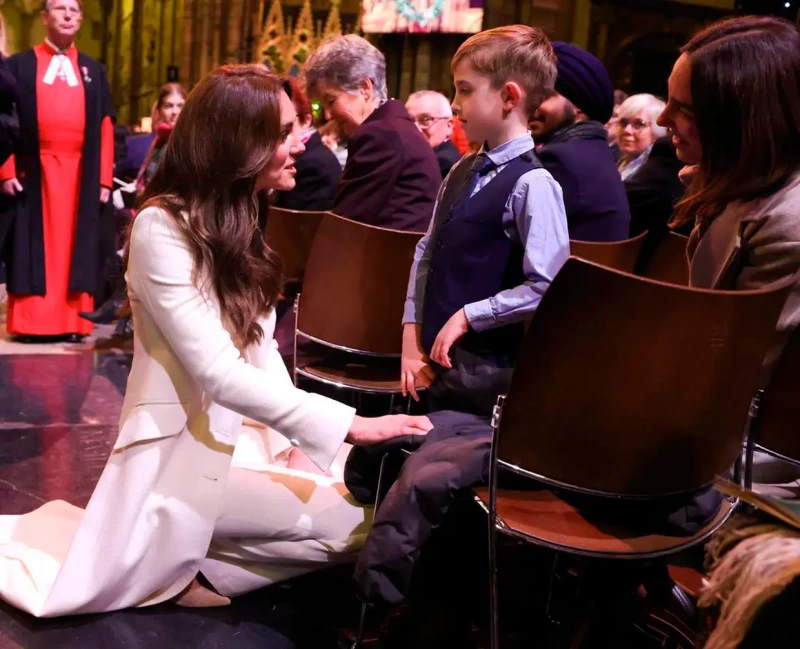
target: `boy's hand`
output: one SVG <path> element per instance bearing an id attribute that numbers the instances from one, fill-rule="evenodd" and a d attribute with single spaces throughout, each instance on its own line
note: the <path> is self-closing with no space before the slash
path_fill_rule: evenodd
<path id="1" fill-rule="evenodd" d="M 410 393 L 413 398 L 418 401 L 417 387 L 429 387 L 434 378 L 434 372 L 429 363 L 429 359 L 422 348 L 420 339 L 421 335 L 421 325 L 409 323 L 404 325 L 401 364 L 401 390 L 404 397 Z"/>
<path id="2" fill-rule="evenodd" d="M 447 322 L 437 336 L 432 348 L 430 358 L 444 367 L 452 370 L 452 364 L 449 355 L 451 347 L 459 342 L 469 329 L 469 324 L 463 307 L 453 315 Z"/>

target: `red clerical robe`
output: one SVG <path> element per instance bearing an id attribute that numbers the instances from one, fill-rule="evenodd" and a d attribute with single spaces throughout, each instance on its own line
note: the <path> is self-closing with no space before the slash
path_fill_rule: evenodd
<path id="1" fill-rule="evenodd" d="M 0 180 L 18 177 L 26 193 L 40 192 L 40 202 L 28 200 L 28 208 L 18 209 L 16 216 L 14 251 L 10 265 L 7 329 L 10 334 L 43 335 L 90 334 L 93 324 L 77 316 L 80 311 L 93 311 L 94 301 L 91 280 L 76 283 L 74 264 L 89 265 L 81 271 L 87 276 L 100 268 L 84 260 L 88 236 L 88 257 L 96 261 L 100 257 L 96 233 L 101 210 L 99 186 L 111 188 L 113 182 L 114 135 L 110 109 L 95 110 L 85 85 L 93 83 L 87 59 L 80 55 L 74 45 L 64 53 L 73 67 L 68 71 L 51 43 L 35 46 L 35 106 L 36 122 L 32 132 L 38 132 L 38 144 L 30 136 L 26 142 L 24 121 L 28 121 L 20 87 L 20 117 L 23 134 L 21 150 L 0 168 Z M 15 278 L 16 267 L 28 263 L 36 267 L 39 256 L 43 262 L 37 282 Z M 20 159 L 37 149 L 40 175 L 37 182 L 35 165 L 29 172 L 21 168 Z M 87 152 L 100 163 L 91 165 L 99 174 L 99 178 L 86 182 Z M 106 96 L 108 92 L 103 69 L 93 61 L 102 78 L 94 81 Z M 11 62 L 20 82 L 26 73 L 24 59 L 16 65 Z M 86 184 L 95 190 L 94 196 L 85 197 Z M 109 96 L 97 101 L 110 107 Z M 56 67 L 51 69 L 54 57 Z M 41 227 L 37 221 L 40 212 Z"/>

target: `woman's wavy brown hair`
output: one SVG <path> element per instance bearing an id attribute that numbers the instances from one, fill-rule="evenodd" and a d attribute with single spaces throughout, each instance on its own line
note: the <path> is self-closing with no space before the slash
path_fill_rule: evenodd
<path id="1" fill-rule="evenodd" d="M 765 16 L 746 16 L 719 21 L 699 32 L 682 50 L 690 59 L 692 101 L 696 124 L 702 147 L 702 156 L 698 171 L 686 195 L 678 204 L 671 225 L 675 227 L 694 221 L 703 229 L 733 201 L 746 202 L 769 196 L 779 189 L 800 166 L 800 35 L 795 25 L 780 18 Z"/>
<path id="2" fill-rule="evenodd" d="M 285 82 L 259 65 L 231 65 L 221 67 L 200 81 L 189 95 L 160 163 L 143 196 L 144 206 L 157 206 L 169 213 L 187 240 L 194 259 L 194 282 L 198 282 L 201 269 L 212 285 L 219 302 L 223 319 L 240 349 L 260 341 L 264 333 L 258 322 L 272 309 L 282 289 L 282 265 L 279 257 L 265 243 L 266 210 L 260 209 L 255 185 L 259 174 L 272 160 L 281 139 L 280 97 L 285 91 Z"/>

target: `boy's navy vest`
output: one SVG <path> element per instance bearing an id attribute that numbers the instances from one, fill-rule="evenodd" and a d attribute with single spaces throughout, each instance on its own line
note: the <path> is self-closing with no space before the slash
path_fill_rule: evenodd
<path id="1" fill-rule="evenodd" d="M 503 215 L 507 201 L 520 177 L 542 165 L 532 149 L 508 163 L 492 180 L 472 196 L 467 195 L 475 183 L 470 183 L 475 155 L 469 156 L 451 174 L 434 218 L 434 225 L 429 243 L 432 250 L 423 302 L 422 341 L 424 349 L 429 353 L 439 332 L 453 314 L 468 304 L 489 298 L 501 291 L 522 284 L 525 280 L 523 269 L 524 245 L 510 241 L 503 227 Z M 522 322 L 478 333 L 470 330 L 459 343 L 461 348 L 483 357 L 503 359 L 513 362 L 524 332 Z"/>

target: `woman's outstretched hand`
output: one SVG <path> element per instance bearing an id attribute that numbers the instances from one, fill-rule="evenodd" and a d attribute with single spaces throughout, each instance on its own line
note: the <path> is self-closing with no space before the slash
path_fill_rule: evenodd
<path id="1" fill-rule="evenodd" d="M 393 415 L 371 418 L 360 417 L 356 415 L 346 440 L 355 445 L 370 445 L 379 443 L 396 437 L 408 435 L 424 435 L 434 427 L 427 416 Z"/>

